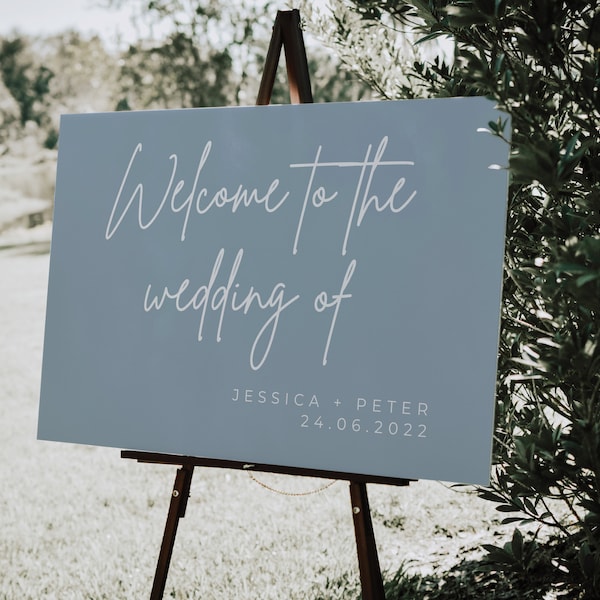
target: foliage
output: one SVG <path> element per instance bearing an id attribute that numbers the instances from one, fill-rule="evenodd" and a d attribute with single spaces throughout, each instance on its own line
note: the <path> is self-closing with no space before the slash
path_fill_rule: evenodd
<path id="1" fill-rule="evenodd" d="M 483 545 L 483 548 L 488 551 L 487 564 L 485 570 L 495 570 L 498 565 L 503 565 L 503 570 L 516 572 L 526 575 L 534 568 L 536 555 L 539 549 L 538 545 L 534 539 L 526 542 L 519 528 L 515 529 L 511 540 L 507 542 L 501 547 L 489 544 Z"/>
<path id="2" fill-rule="evenodd" d="M 21 124 L 25 125 L 29 120 L 41 125 L 44 116 L 46 98 L 49 92 L 49 84 L 54 75 L 52 71 L 42 64 L 36 64 L 28 51 L 28 45 L 25 39 L 18 36 L 0 41 L 0 74 L 4 84 L 18 104 Z"/>
<path id="3" fill-rule="evenodd" d="M 405 28 L 400 29 L 390 16 L 379 12 L 379 21 L 365 20 L 363 15 L 349 4 L 340 0 L 334 0 L 334 9 L 329 12 L 309 0 L 300 0 L 298 3 L 307 27 L 325 43 L 329 45 L 340 59 L 346 70 L 360 80 L 377 96 L 387 99 L 412 97 L 423 95 L 414 83 L 407 80 L 406 72 L 414 64 L 418 64 L 442 52 L 439 44 L 434 41 L 417 44 L 418 34 L 413 30 Z"/>
<path id="4" fill-rule="evenodd" d="M 76 31 L 69 30 L 35 41 L 34 47 L 40 59 L 55 75 L 50 83 L 49 95 L 51 99 L 49 110 L 53 124 L 57 127 L 59 114 L 78 112 L 105 111 L 112 108 L 117 89 L 117 80 L 119 56 L 115 51 L 110 51 L 96 34 L 88 37 Z"/>
<path id="5" fill-rule="evenodd" d="M 255 35 L 260 39 L 264 8 L 239 3 L 232 7 L 218 0 L 199 2 L 192 0 L 156 0 L 147 2 L 137 2 L 137 16 L 140 31 L 145 28 L 150 34 L 131 45 L 122 58 L 121 80 L 123 97 L 131 107 L 173 107 L 218 106 L 233 102 L 237 104 L 244 93 L 250 65 L 254 58 L 253 49 L 247 49 Z M 157 30 L 164 32 L 159 38 L 153 32 Z"/>
<path id="6" fill-rule="evenodd" d="M 121 83 L 123 91 L 123 100 L 130 106 L 139 108 L 152 107 L 166 108 L 204 106 L 217 106 L 226 104 L 231 77 L 232 62 L 228 51 L 210 50 L 202 54 L 192 39 L 183 33 L 173 33 L 162 43 L 145 47 L 143 42 L 138 45 L 131 45 L 123 58 L 123 65 L 121 71 Z"/>
<path id="7" fill-rule="evenodd" d="M 135 108 L 154 107 L 159 108 L 253 104 L 257 93 L 270 39 L 276 10 L 271 2 L 258 3 L 246 1 L 233 4 L 218 0 L 128 0 L 135 7 L 140 30 L 149 31 L 148 35 L 131 45 L 122 58 L 122 98 L 118 106 Z M 366 95 L 367 88 L 341 69 L 331 54 L 315 48 L 308 51 L 315 101 L 354 100 Z M 289 102 L 285 72 L 278 72 L 272 97 L 273 104 Z M 120 6 L 127 0 L 107 0 L 108 6 Z M 162 36 L 156 36 L 155 31 L 163 31 Z"/>
<path id="8" fill-rule="evenodd" d="M 32 135 L 47 148 L 55 148 L 58 139 L 59 114 L 71 112 L 97 111 L 108 110 L 111 106 L 116 90 L 116 64 L 119 58 L 110 54 L 97 36 L 87 38 L 74 31 L 67 31 L 53 36 L 36 38 L 18 35 L 0 41 L 0 73 L 7 92 L 19 108 L 20 135 Z M 0 124 L 0 137 L 18 137 L 8 119 Z"/>
<path id="9" fill-rule="evenodd" d="M 20 128 L 20 110 L 18 104 L 4 84 L 0 77 L 0 144 L 8 138 L 14 137 Z M 2 154 L 5 148 L 0 145 L 0 154 Z"/>
<path id="10" fill-rule="evenodd" d="M 512 118 L 509 206 L 501 339 L 498 378 L 497 426 L 495 450 L 496 461 L 491 490 L 480 490 L 483 497 L 499 503 L 499 510 L 508 513 L 508 522 L 525 518 L 553 527 L 578 553 L 570 558 L 555 556 L 563 572 L 577 578 L 592 597 L 600 595 L 600 218 L 600 149 L 598 128 L 600 121 L 600 13 L 595 2 L 568 0 L 352 0 L 353 12 L 360 18 L 359 25 L 336 20 L 336 43 L 354 39 L 363 30 L 398 32 L 404 27 L 417 28 L 423 40 L 444 37 L 454 41 L 454 62 L 439 58 L 402 65 L 403 79 L 391 93 L 382 84 L 376 88 L 383 97 L 486 95 Z M 378 55 L 371 54 L 371 61 L 354 65 L 366 80 L 382 71 Z M 504 119 L 487 125 L 493 134 L 506 138 Z"/>

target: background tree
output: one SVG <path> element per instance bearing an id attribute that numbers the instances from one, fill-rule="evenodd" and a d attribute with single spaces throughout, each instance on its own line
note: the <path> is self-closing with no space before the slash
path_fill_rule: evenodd
<path id="1" fill-rule="evenodd" d="M 108 111 L 112 109 L 118 89 L 119 56 L 116 50 L 108 49 L 103 40 L 96 35 L 87 36 L 71 29 L 54 35 L 38 39 L 34 46 L 41 62 L 55 74 L 49 85 L 50 111 L 53 124 L 58 127 L 58 116 L 63 113 Z"/>
<path id="2" fill-rule="evenodd" d="M 244 73 L 243 68 L 237 66 L 238 74 L 234 69 L 235 46 L 243 42 L 245 29 L 233 23 L 235 18 L 243 19 L 243 7 L 229 8 L 218 0 L 210 0 L 200 3 L 189 0 L 164 0 L 137 3 L 135 9 L 138 30 L 147 32 L 123 54 L 122 60 L 121 79 L 124 97 L 131 108 L 156 107 L 165 108 L 203 106 L 217 106 L 227 104 L 229 99 L 239 94 L 243 85 Z M 245 17 L 248 22 L 252 20 L 251 9 Z M 109 2 L 114 7 L 123 2 Z M 221 27 L 227 31 L 226 35 L 220 31 Z"/>
<path id="3" fill-rule="evenodd" d="M 32 55 L 29 41 L 25 38 L 17 36 L 0 41 L 0 72 L 4 85 L 9 91 L 19 106 L 20 119 L 22 126 L 30 120 L 40 125 L 45 117 L 46 100 L 50 89 L 49 84 L 54 75 L 52 71 L 42 64 L 36 63 Z"/>
<path id="4" fill-rule="evenodd" d="M 567 0 L 351 0 L 355 21 L 333 17 L 331 41 L 342 48 L 341 57 L 347 56 L 356 37 L 367 39 L 371 31 L 386 30 L 392 37 L 407 28 L 420 32 L 422 40 L 443 36 L 454 42 L 454 61 L 438 58 L 401 63 L 402 76 L 391 89 L 385 79 L 375 87 L 381 97 L 486 95 L 512 118 L 509 205 L 498 382 L 495 463 L 491 490 L 479 490 L 482 496 L 499 503 L 500 511 L 519 512 L 521 516 L 508 516 L 507 521 L 532 520 L 553 528 L 559 537 L 550 546 L 556 571 L 579 588 L 568 597 L 600 597 L 600 214 L 600 66 L 600 12 L 596 2 Z M 519 531 L 504 548 L 488 547 L 491 559 L 507 568 L 528 570 Z M 386 71 L 379 54 L 371 53 L 368 60 L 350 64 L 367 82 Z M 502 117 L 486 126 L 497 136 L 508 137 Z"/>
<path id="5" fill-rule="evenodd" d="M 121 95 L 129 108 L 169 108 L 203 106 L 218 106 L 226 104 L 232 93 L 232 61 L 228 51 L 209 50 L 201 53 L 192 39 L 185 34 L 177 32 L 169 35 L 165 41 L 158 43 L 139 42 L 130 46 L 123 56 L 120 74 Z"/>
<path id="6" fill-rule="evenodd" d="M 17 136 L 20 129 L 20 112 L 18 104 L 4 84 L 0 77 L 0 144 L 4 144 L 4 142 Z M 0 146 L 0 155 L 7 151 L 7 146 Z"/>
<path id="7" fill-rule="evenodd" d="M 119 58 L 117 54 L 108 50 L 101 39 L 95 35 L 88 37 L 71 30 L 37 40 L 36 46 L 40 58 L 55 75 L 49 84 L 49 97 L 47 111 L 49 120 L 45 127 L 47 134 L 45 145 L 50 148 L 57 144 L 60 114 L 69 113 L 107 111 L 114 109 L 118 88 L 118 68 Z"/>
<path id="8" fill-rule="evenodd" d="M 118 55 L 107 50 L 101 39 L 96 36 L 85 37 L 74 31 L 67 31 L 59 34 L 45 37 L 14 36 L 0 41 L 0 73 L 5 91 L 19 108 L 19 118 L 20 132 L 35 130 L 36 134 L 47 147 L 53 148 L 57 141 L 60 114 L 66 113 L 109 110 L 114 106 L 117 87 Z M 0 125 L 0 136 L 7 137 L 10 128 L 12 138 L 19 135 L 11 121 L 12 117 L 8 114 Z"/>
<path id="9" fill-rule="evenodd" d="M 277 10 L 272 2 L 260 3 L 248 1 L 229 3 L 219 0 L 107 0 L 106 7 L 118 7 L 126 3 L 133 6 L 140 39 L 125 52 L 121 74 L 123 89 L 121 107 L 135 108 L 156 107 L 160 108 L 254 104 Z M 368 95 L 368 88 L 349 72 L 342 69 L 332 53 L 319 48 L 310 48 L 309 57 L 315 101 L 354 100 Z M 272 99 L 273 104 L 289 102 L 285 74 L 282 69 L 277 78 Z"/>

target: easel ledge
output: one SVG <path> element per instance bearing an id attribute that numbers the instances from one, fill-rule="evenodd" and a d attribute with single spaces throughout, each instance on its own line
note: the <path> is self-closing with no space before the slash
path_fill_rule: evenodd
<path id="1" fill-rule="evenodd" d="M 223 468 L 256 472 L 263 472 L 339 480 L 360 483 L 369 483 L 399 486 L 407 486 L 414 479 L 395 478 L 383 476 L 354 474 L 345 472 L 300 468 L 257 463 L 251 463 L 236 461 L 205 458 L 189 456 L 127 450 L 122 450 L 121 458 L 136 460 L 141 463 L 146 463 L 172 465 L 179 465 L 183 467 L 204 467 Z"/>

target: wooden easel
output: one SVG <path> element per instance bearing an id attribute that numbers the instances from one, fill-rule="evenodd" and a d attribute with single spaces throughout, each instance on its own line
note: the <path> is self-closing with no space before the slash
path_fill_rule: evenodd
<path id="1" fill-rule="evenodd" d="M 151 593 L 150 600 L 162 600 L 179 521 L 185 515 L 194 468 L 198 466 L 236 469 L 343 480 L 349 482 L 363 600 L 385 600 L 384 590 L 368 501 L 366 483 L 375 483 L 400 486 L 408 486 L 411 480 L 328 471 L 260 464 L 250 464 L 241 462 L 135 451 L 121 451 L 121 457 L 136 460 L 142 463 L 180 465 L 175 478 L 166 524 Z M 269 105 L 272 94 L 282 46 L 285 52 L 290 99 L 293 104 L 313 102 L 307 58 L 300 23 L 299 10 L 278 11 L 274 25 L 257 99 L 256 105 Z"/>

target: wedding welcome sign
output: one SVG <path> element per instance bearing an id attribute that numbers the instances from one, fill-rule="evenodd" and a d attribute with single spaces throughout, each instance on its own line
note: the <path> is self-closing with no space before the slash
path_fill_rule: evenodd
<path id="1" fill-rule="evenodd" d="M 38 433 L 44 439 L 219 459 L 405 478 L 423 478 L 486 484 L 489 478 L 498 340 L 507 185 L 507 144 L 483 129 L 500 116 L 487 99 L 456 99 L 153 111 L 62 116 L 61 120 Z"/>

